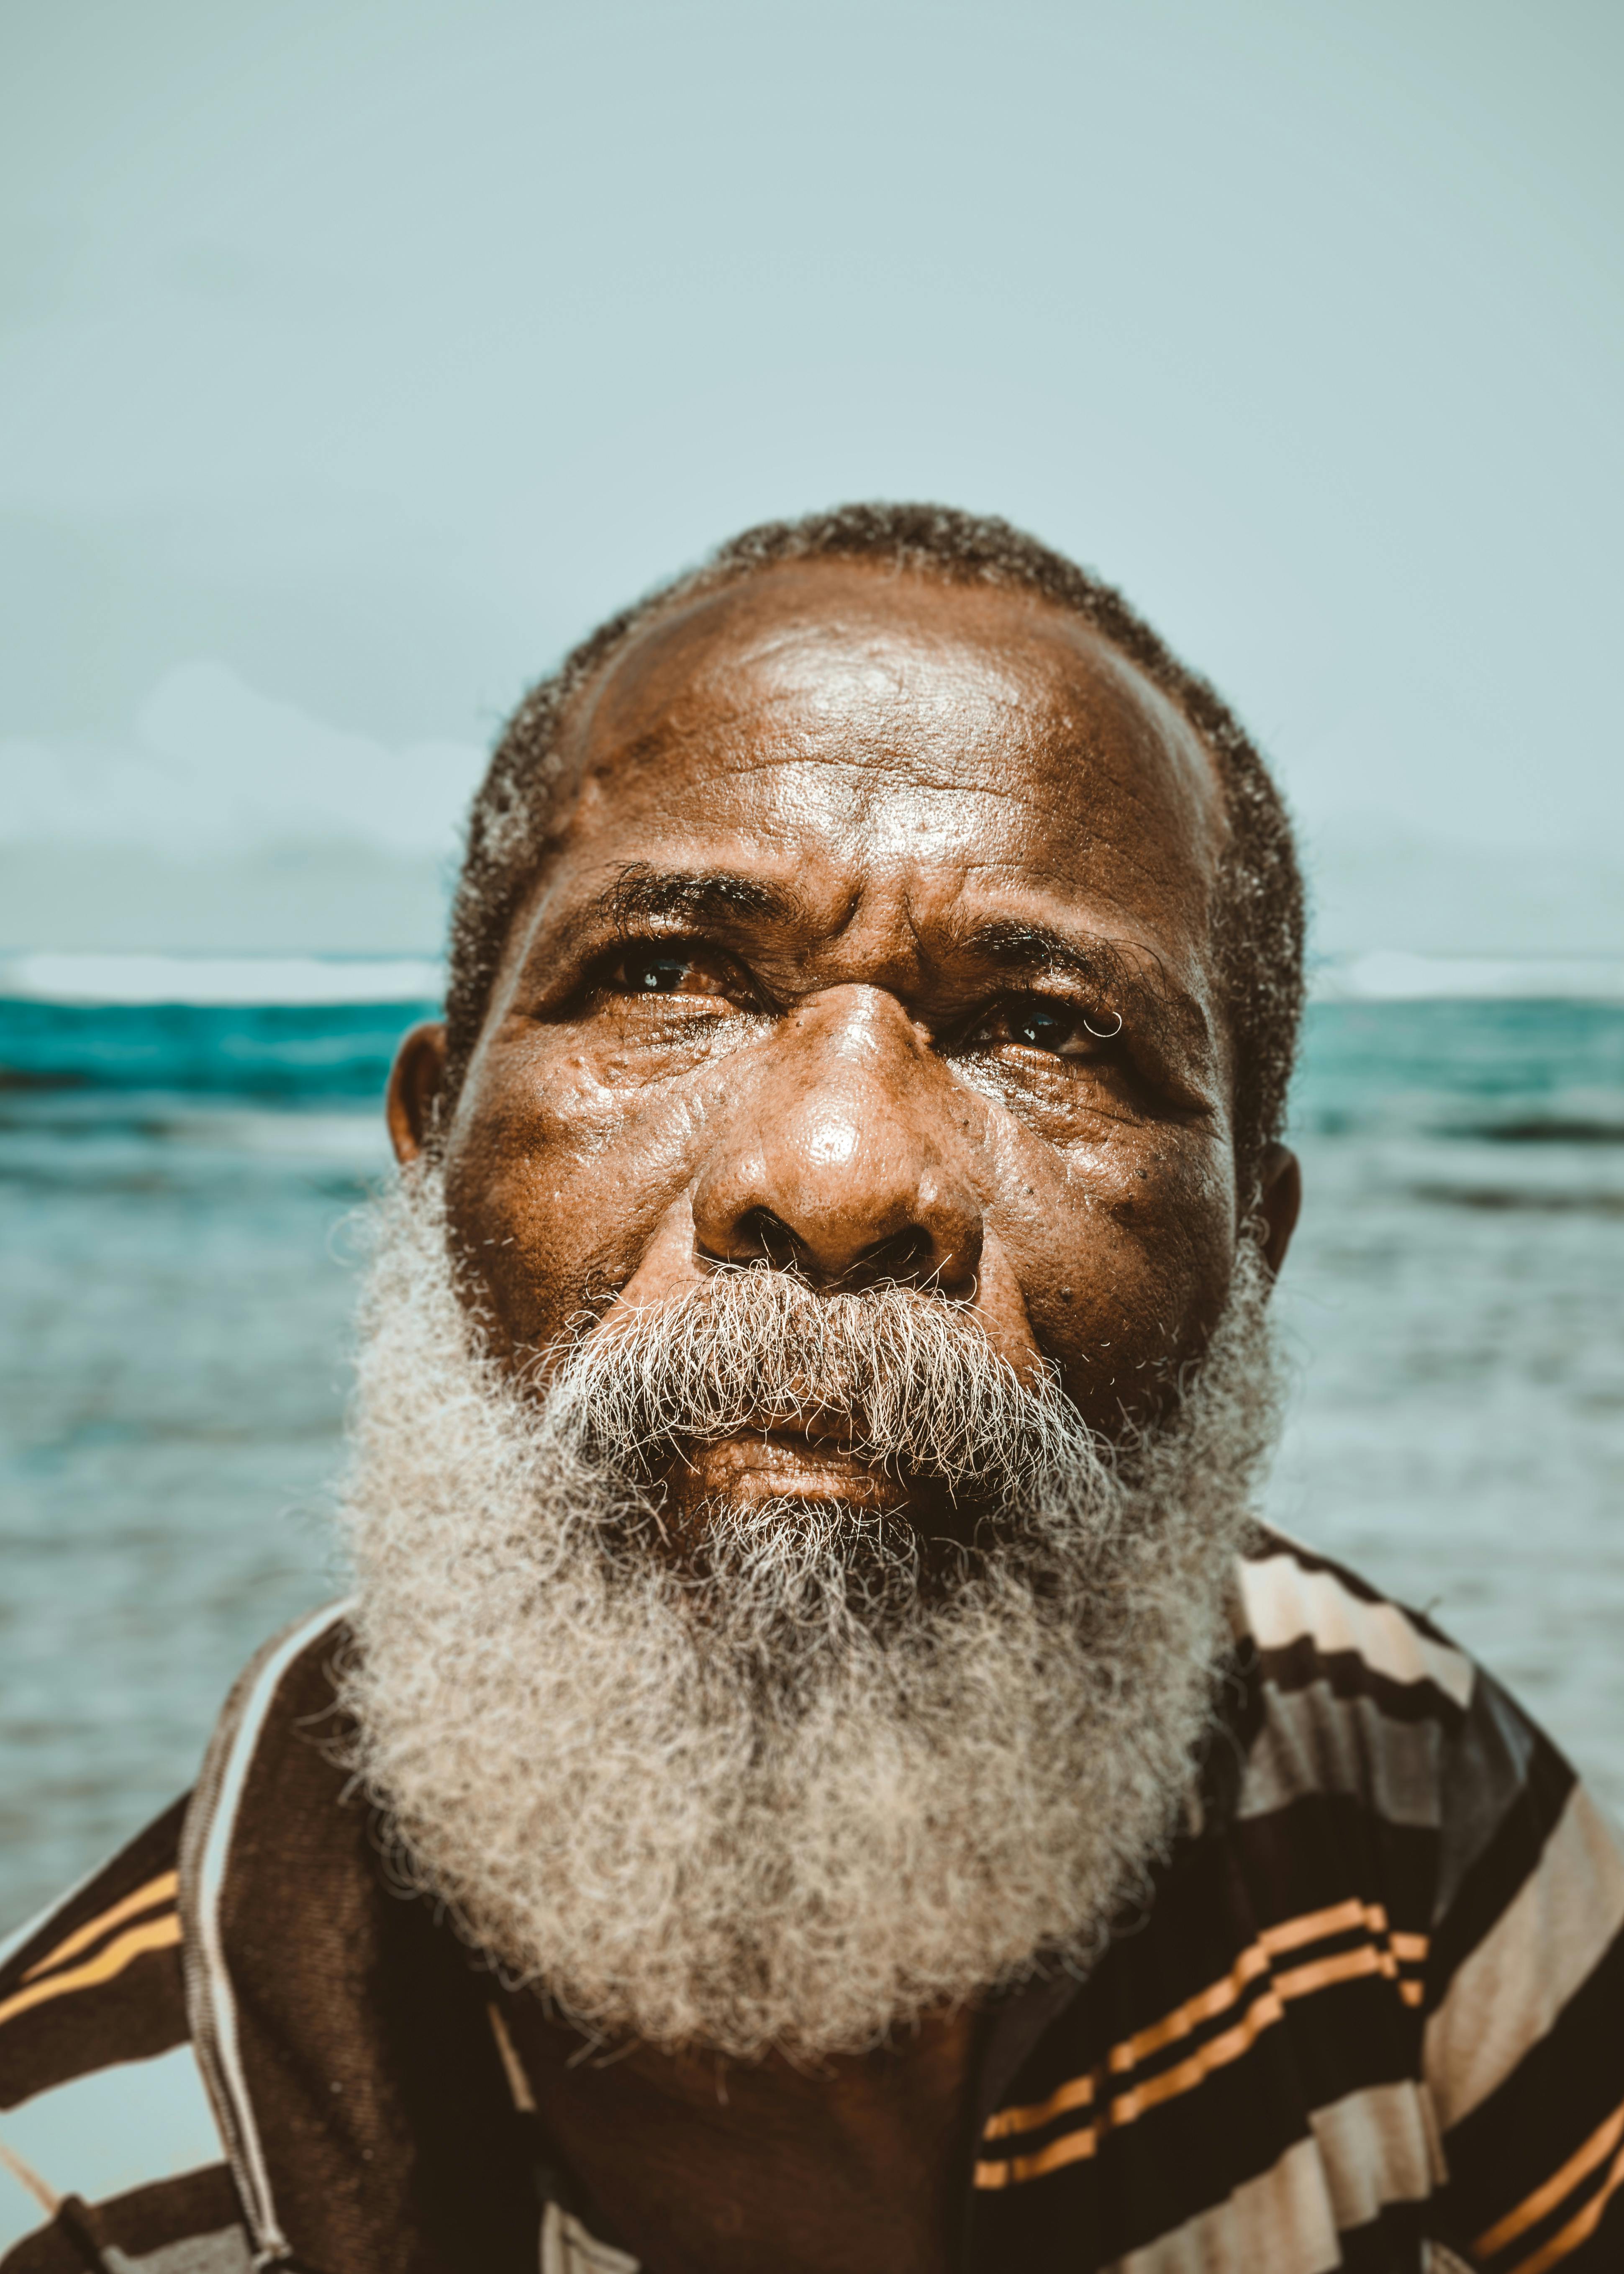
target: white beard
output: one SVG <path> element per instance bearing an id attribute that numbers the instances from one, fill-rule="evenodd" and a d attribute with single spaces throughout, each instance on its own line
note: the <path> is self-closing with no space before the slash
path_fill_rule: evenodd
<path id="1" fill-rule="evenodd" d="M 381 1204 L 365 1303 L 344 1525 L 356 1570 L 356 1650 L 341 1683 L 357 1731 L 349 1758 L 384 1815 L 395 1870 L 437 1899 L 511 1983 L 531 1983 L 589 2031 L 752 2058 L 774 2046 L 805 2058 L 871 2046 L 895 2027 L 1057 1963 L 1086 1964 L 1169 1843 L 1210 1720 L 1234 1565 L 1278 1412 L 1262 1262 L 1244 1239 L 1230 1302 L 1177 1412 L 1116 1465 L 1049 1382 L 1024 1389 L 958 1306 L 905 1291 L 821 1298 L 780 1273 L 726 1274 L 621 1334 L 586 1334 L 538 1402 L 486 1362 L 451 1278 L 438 1178 L 417 1171 Z M 811 1502 L 710 1510 L 698 1559 L 663 1547 L 648 1448 L 665 1433 L 714 1438 L 808 1404 L 855 1413 L 865 1449 L 976 1495 L 989 1518 L 978 1548 L 925 1561 L 907 1524 Z"/>

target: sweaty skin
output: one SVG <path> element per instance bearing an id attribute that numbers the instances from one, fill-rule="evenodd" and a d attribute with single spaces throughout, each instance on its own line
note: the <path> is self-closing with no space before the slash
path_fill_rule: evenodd
<path id="1" fill-rule="evenodd" d="M 499 1352 L 545 1377 L 546 1353 L 570 1325 L 664 1302 L 720 1264 L 762 1260 L 831 1289 L 900 1279 L 973 1304 L 996 1348 L 1024 1374 L 1049 1363 L 1086 1419 L 1109 1435 L 1154 1413 L 1222 1306 L 1244 1215 L 1259 1209 L 1277 1269 L 1297 1212 L 1297 1163 L 1273 1147 L 1257 1194 L 1237 1189 L 1229 1055 L 1211 964 L 1211 900 L 1226 827 L 1212 761 L 1181 713 L 1081 621 L 1035 597 L 831 561 L 778 566 L 657 616 L 578 697 L 567 725 L 557 845 L 518 920 L 466 1080 L 441 1133 L 452 1234 Z M 510 2014 L 547 2121 L 649 2274 L 946 2273 L 973 2022 L 951 2015 L 876 2054 L 800 2072 L 776 2059 L 719 2082 L 712 2062 L 635 2048 L 604 2068 L 566 2065 L 578 2044 L 525 1999 Z M 778 1434 L 701 1450 L 668 1480 L 678 1517 L 711 1495 L 818 1496 L 930 1505 L 827 1440 Z M 446 1065 L 443 1029 L 430 1024 L 406 1038 L 390 1085 L 390 1130 L 403 1161 L 429 1141 Z"/>

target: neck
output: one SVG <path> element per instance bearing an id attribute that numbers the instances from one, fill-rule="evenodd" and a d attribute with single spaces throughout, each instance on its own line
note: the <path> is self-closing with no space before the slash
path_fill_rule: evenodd
<path id="1" fill-rule="evenodd" d="M 784 2274 L 811 2274 L 837 2264 L 854 2274 L 947 2274 L 967 2120 L 974 2016 L 963 2011 L 927 2020 L 883 2049 L 800 2067 L 778 2054 L 745 2065 L 697 2052 L 667 2052 L 637 2043 L 597 2055 L 573 2029 L 548 2020 L 538 2000 L 523 1993 L 504 2001 L 504 2014 L 546 2129 L 623 2244 L 650 2274 L 736 2274 L 770 2262 Z"/>

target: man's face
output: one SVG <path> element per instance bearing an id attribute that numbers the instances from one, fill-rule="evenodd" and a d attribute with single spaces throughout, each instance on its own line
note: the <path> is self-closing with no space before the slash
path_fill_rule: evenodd
<path id="1" fill-rule="evenodd" d="M 1212 1712 L 1214 1663 L 1276 1405 L 1258 1258 L 1238 1248 L 1229 1073 L 1208 961 L 1209 909 L 1224 825 L 1207 757 L 1181 719 L 1080 623 L 1041 602 L 828 562 L 778 568 L 664 615 L 583 692 L 567 724 L 557 840 L 519 920 L 434 1174 L 407 1179 L 382 1203 L 362 1342 L 346 1526 L 356 1570 L 355 1653 L 344 1690 L 365 1785 L 396 1828 L 406 1872 L 453 1904 L 485 1949 L 603 2032 L 731 2053 L 847 2052 L 1026 1972 L 1037 1951 L 1085 1964 L 1168 1833 Z M 420 1147 L 444 1068 L 443 1035 L 424 1028 L 402 1049 L 390 1108 L 403 1156 Z M 1096 1436 L 1148 1416 L 1132 1461 L 1104 1458 Z M 1290 1171 L 1274 1163 L 1274 1253 L 1289 1224 Z M 1184 1360 L 1190 1395 L 1155 1414 Z"/>
<path id="2" fill-rule="evenodd" d="M 642 632 L 576 702 L 566 734 L 557 847 L 518 922 L 446 1141 L 449 1224 L 499 1352 L 521 1365 L 589 1316 L 613 1325 L 730 1264 L 789 1266 L 829 1290 L 902 1280 L 972 1306 L 995 1347 L 1025 1376 L 1049 1360 L 1085 1418 L 1107 1435 L 1153 1411 L 1182 1361 L 1199 1352 L 1228 1291 L 1238 1230 L 1230 1074 L 1209 957 L 1210 903 L 1225 826 L 1211 762 L 1182 716 L 1079 620 L 1029 597 L 829 561 L 780 567 L 681 607 Z M 910 1487 L 854 1460 L 834 1434 L 775 1430 L 698 1449 L 673 1495 L 897 1502 Z M 436 1031 L 418 1031 L 397 1067 L 391 1120 L 403 1157 L 420 1145 L 442 1058 Z M 1266 1201 L 1289 1232 L 1289 1180 L 1277 1163 Z"/>

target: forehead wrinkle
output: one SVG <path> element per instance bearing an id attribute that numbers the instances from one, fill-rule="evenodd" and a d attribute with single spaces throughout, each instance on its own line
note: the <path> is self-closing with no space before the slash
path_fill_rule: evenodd
<path id="1" fill-rule="evenodd" d="M 744 636 L 724 616 L 691 657 L 672 656 L 670 642 L 693 628 L 692 613 L 656 622 L 614 656 L 575 697 L 565 733 L 580 757 L 609 764 L 672 751 L 759 714 L 807 704 L 816 715 L 845 712 L 853 726 L 879 711 L 939 712 L 950 706 L 964 712 L 968 694 L 983 714 L 1013 716 L 1026 728 L 1034 712 L 1053 704 L 1049 694 L 1035 689 L 1034 669 L 1014 668 L 984 640 L 959 632 L 928 637 L 903 621 L 820 622 L 802 614 L 779 625 L 748 623 Z M 616 717 L 654 702 L 655 719 L 626 734 Z M 717 716 L 695 727 L 682 716 L 694 700 L 714 707 Z M 590 746 L 598 732 L 607 744 L 596 755 Z"/>
<path id="2" fill-rule="evenodd" d="M 996 779 L 988 766 L 989 747 L 1003 759 L 1014 753 L 986 720 L 965 725 L 946 749 L 935 736 L 922 749 L 888 729 L 884 719 L 848 713 L 824 719 L 778 716 L 770 734 L 751 734 L 749 709 L 741 706 L 724 719 L 693 721 L 669 712 L 628 739 L 590 754 L 591 772 L 605 782 L 642 767 L 657 770 L 691 754 L 717 773 L 735 778 L 807 762 L 845 772 L 865 806 L 899 779 L 925 794 L 961 795 L 968 792 L 1019 800 L 1020 789 Z M 974 779 L 965 779 L 970 768 L 978 769 Z"/>
<path id="3" fill-rule="evenodd" d="M 876 684 L 906 700 L 921 681 L 944 680 L 955 687 L 975 683 L 979 697 L 991 707 L 1026 708 L 1022 687 L 1036 674 L 1011 664 L 1007 655 L 996 655 L 986 637 L 941 628 L 924 634 L 910 622 L 895 618 L 853 623 L 845 615 L 820 621 L 803 615 L 777 626 L 759 627 L 730 653 L 719 641 L 695 675 L 699 681 L 723 684 L 755 673 L 778 700 L 805 692 L 808 674 L 796 667 L 803 658 L 810 662 L 817 687 L 825 684 L 831 662 L 838 680 L 848 685 Z"/>
<path id="4" fill-rule="evenodd" d="M 816 661 L 861 655 L 862 677 L 880 676 L 914 716 L 948 713 L 966 756 L 991 741 L 1008 750 L 1039 749 L 1070 772 L 1102 764 L 1123 792 L 1139 805 L 1154 804 L 1158 761 L 1169 786 L 1196 805 L 1203 834 L 1228 832 L 1215 758 L 1184 713 L 1125 656 L 1082 621 L 1060 614 L 1036 635 L 1029 629 L 1015 659 L 974 635 L 928 639 L 904 625 L 884 624 L 855 643 L 842 641 L 838 628 L 797 622 L 761 641 L 761 651 L 777 658 L 810 652 Z M 862 740 L 865 762 L 893 757 L 905 764 L 929 754 L 888 744 L 883 734 Z M 825 680 L 802 689 L 793 682 L 761 698 L 777 704 L 810 690 L 821 712 L 836 707 L 824 698 Z M 749 668 L 756 656 L 748 650 L 727 661 L 717 678 L 723 681 Z M 848 714 L 848 728 L 861 733 L 876 705 L 858 704 Z M 959 789 L 957 782 L 923 786 Z"/>
<path id="5" fill-rule="evenodd" d="M 1210 840 L 1228 832 L 1214 757 L 1181 709 L 1091 626 L 1060 609 L 1019 606 L 1006 628 L 954 621 L 959 590 L 931 579 L 882 579 L 843 563 L 832 599 L 794 592 L 788 617 L 770 615 L 779 572 L 766 570 L 650 623 L 577 694 L 568 736 L 580 764 L 570 770 L 578 793 L 587 767 L 598 779 L 701 749 L 732 772 L 751 770 L 727 742 L 748 737 L 752 717 L 820 762 L 839 760 L 883 776 L 930 754 L 885 731 L 885 713 L 911 712 L 914 725 L 944 725 L 964 762 L 985 758 L 989 742 L 1010 758 L 1047 743 L 1045 768 L 1103 764 L 1135 805 L 1167 806 L 1154 795 L 1154 778 L 1200 808 L 1199 831 Z M 906 606 L 924 587 L 938 607 L 923 620 Z M 893 612 L 875 605 L 900 588 L 906 606 Z M 921 787 L 961 792 L 963 780 L 932 780 Z M 983 609 L 993 596 L 983 591 L 972 598 Z"/>

